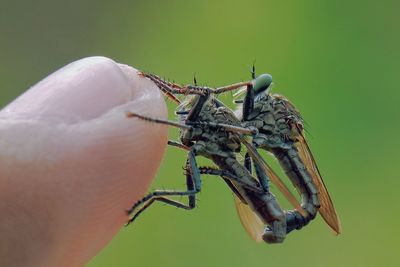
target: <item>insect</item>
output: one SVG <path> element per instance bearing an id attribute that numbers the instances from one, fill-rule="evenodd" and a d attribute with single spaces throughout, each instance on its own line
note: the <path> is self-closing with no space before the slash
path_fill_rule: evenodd
<path id="1" fill-rule="evenodd" d="M 250 127 L 255 128 L 259 131 L 253 138 L 253 143 L 256 148 L 260 148 L 272 153 L 276 157 L 302 198 L 302 206 L 307 212 L 307 216 L 301 216 L 298 211 L 287 212 L 287 232 L 301 228 L 315 218 L 318 211 L 330 228 L 338 235 L 341 231 L 341 225 L 332 201 L 319 171 L 304 134 L 304 125 L 302 116 L 292 103 L 283 96 L 275 94 L 270 94 L 272 82 L 272 77 L 266 73 L 256 77 L 255 72 L 255 68 L 253 65 L 252 72 L 252 81 L 245 85 L 245 90 L 246 94 L 243 100 L 236 101 L 239 105 L 238 116 L 242 122 L 242 126 L 246 128 Z"/>
<path id="2" fill-rule="evenodd" d="M 304 225 L 307 217 L 311 212 L 307 211 L 308 206 L 301 207 L 295 198 L 260 156 L 253 144 L 248 142 L 244 136 L 249 134 L 259 138 L 259 132 L 256 127 L 249 125 L 243 128 L 244 120 L 240 121 L 233 113 L 211 94 L 216 94 L 246 86 L 257 92 L 261 91 L 257 86 L 268 88 L 270 82 L 263 76 L 258 80 L 230 85 L 216 89 L 194 85 L 182 86 L 167 82 L 154 75 L 148 74 L 142 74 L 156 83 L 163 92 L 177 102 L 180 102 L 173 94 L 196 94 L 187 103 L 181 106 L 177 113 L 181 123 L 177 123 L 151 118 L 137 114 L 129 113 L 128 117 L 136 117 L 154 122 L 167 124 L 181 128 L 181 143 L 169 142 L 169 144 L 188 150 L 188 158 L 186 162 L 186 169 L 187 191 L 157 191 L 146 196 L 138 202 L 129 210 L 129 214 L 134 213 L 129 223 L 136 219 L 139 215 L 155 201 L 161 201 L 181 208 L 190 209 L 195 207 L 195 194 L 199 192 L 201 188 L 200 174 L 220 175 L 235 194 L 235 203 L 242 223 L 250 235 L 257 241 L 263 240 L 269 243 L 277 243 L 283 241 L 287 232 Z M 285 212 L 280 208 L 278 203 L 269 190 L 269 178 L 273 181 L 295 207 L 295 211 Z M 198 168 L 195 159 L 196 155 L 202 155 L 212 160 L 220 169 L 202 167 Z M 236 156 L 240 149 L 242 143 L 247 149 L 244 167 L 237 161 Z M 188 205 L 166 198 L 174 195 L 186 195 L 190 198 Z M 252 160 L 257 175 L 257 179 L 252 176 L 251 171 Z M 136 209 L 143 204 L 137 212 Z"/>

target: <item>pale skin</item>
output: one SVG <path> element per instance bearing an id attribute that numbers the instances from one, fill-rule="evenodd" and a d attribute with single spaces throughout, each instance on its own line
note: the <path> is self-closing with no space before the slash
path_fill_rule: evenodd
<path id="1" fill-rule="evenodd" d="M 137 75 L 136 70 L 103 57 L 94 57 L 77 61 L 48 76 L 0 111 L 0 266 L 82 266 L 99 253 L 122 227 L 128 218 L 125 211 L 144 195 L 157 171 L 167 143 L 167 128 L 163 125 L 155 125 L 139 120 L 127 119 L 125 113 L 131 111 L 159 118 L 166 118 L 167 111 L 165 103 L 157 87 L 150 81 Z"/>

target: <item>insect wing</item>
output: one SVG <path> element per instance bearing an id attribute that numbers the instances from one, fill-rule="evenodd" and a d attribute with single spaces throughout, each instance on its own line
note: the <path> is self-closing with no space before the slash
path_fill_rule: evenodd
<path id="1" fill-rule="evenodd" d="M 319 209 L 319 212 L 325 221 L 333 231 L 337 234 L 341 234 L 341 226 L 340 221 L 337 214 L 332 201 L 325 185 L 312 154 L 301 130 L 299 129 L 300 134 L 296 143 L 296 146 L 299 152 L 300 157 L 305 164 L 307 169 L 310 173 L 311 176 L 314 183 L 317 187 L 319 192 L 319 200 L 321 205 Z"/>
<path id="2" fill-rule="evenodd" d="M 262 237 L 264 230 L 264 224 L 254 211 L 253 212 L 249 206 L 241 201 L 235 194 L 234 196 L 234 200 L 237 212 L 240 219 L 241 223 L 246 230 L 250 237 L 257 242 L 261 242 L 262 241 Z"/>
<path id="3" fill-rule="evenodd" d="M 293 206 L 297 211 L 299 211 L 304 217 L 307 214 L 301 206 L 297 199 L 295 197 L 279 177 L 267 164 L 254 147 L 254 146 L 242 138 L 241 141 L 246 147 L 249 153 L 249 154 L 253 159 L 257 165 L 259 165 L 271 180 L 278 188 L 287 199 Z"/>

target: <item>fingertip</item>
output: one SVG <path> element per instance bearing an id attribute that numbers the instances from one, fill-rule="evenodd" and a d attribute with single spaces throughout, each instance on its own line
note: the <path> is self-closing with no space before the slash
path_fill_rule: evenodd
<path id="1" fill-rule="evenodd" d="M 156 173 L 161 161 L 167 142 L 167 127 L 127 117 L 126 112 L 131 111 L 164 119 L 167 114 L 167 108 L 162 96 L 155 84 L 145 78 L 139 76 L 134 68 L 118 64 L 111 60 L 103 57 L 94 57 L 80 60 L 65 67 L 45 78 L 0 112 L 0 135 L 2 176 L 7 182 L 10 198 L 15 198 L 27 210 L 25 223 L 45 229 L 53 241 L 51 246 L 47 243 L 39 247 L 57 263 L 86 262 L 111 240 L 127 219 L 126 211 L 138 199 L 143 196 Z M 30 192 L 28 194 L 14 192 Z"/>

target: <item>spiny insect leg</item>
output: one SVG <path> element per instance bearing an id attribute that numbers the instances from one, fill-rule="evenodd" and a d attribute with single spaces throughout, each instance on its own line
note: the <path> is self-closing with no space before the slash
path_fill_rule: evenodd
<path id="1" fill-rule="evenodd" d="M 145 204 L 138 212 L 136 212 L 133 216 L 127 223 L 127 225 L 132 222 L 145 210 L 149 207 L 156 201 L 160 201 L 165 203 L 170 204 L 179 208 L 188 209 L 193 209 L 195 206 L 195 194 L 201 191 L 201 183 L 200 172 L 197 166 L 194 153 L 191 150 L 188 154 L 188 157 L 186 165 L 186 175 L 187 191 L 174 191 L 162 190 L 155 191 L 147 195 L 133 205 L 132 208 L 127 211 L 128 215 L 131 215 L 140 205 Z M 189 200 L 189 204 L 185 205 L 177 201 L 166 198 L 166 196 L 188 196 Z"/>
<path id="2" fill-rule="evenodd" d="M 206 86 L 191 85 L 187 85 L 182 88 L 183 92 L 182 93 L 186 95 L 189 94 L 195 94 L 204 95 L 212 93 L 214 90 L 213 88 Z"/>
<path id="3" fill-rule="evenodd" d="M 138 74 L 149 79 L 154 82 L 165 95 L 173 101 L 180 105 L 181 101 L 173 95 L 174 88 L 179 86 L 177 85 L 164 80 L 157 76 L 156 75 L 142 72 L 141 72 Z"/>
<path id="4" fill-rule="evenodd" d="M 166 81 L 158 76 L 157 75 L 141 72 L 142 76 L 147 78 L 154 82 L 163 92 L 170 94 L 181 94 L 185 95 L 190 94 L 195 94 L 202 95 L 210 93 L 213 89 L 208 87 L 199 86 L 195 86 L 189 85 L 183 86 L 173 83 Z"/>

